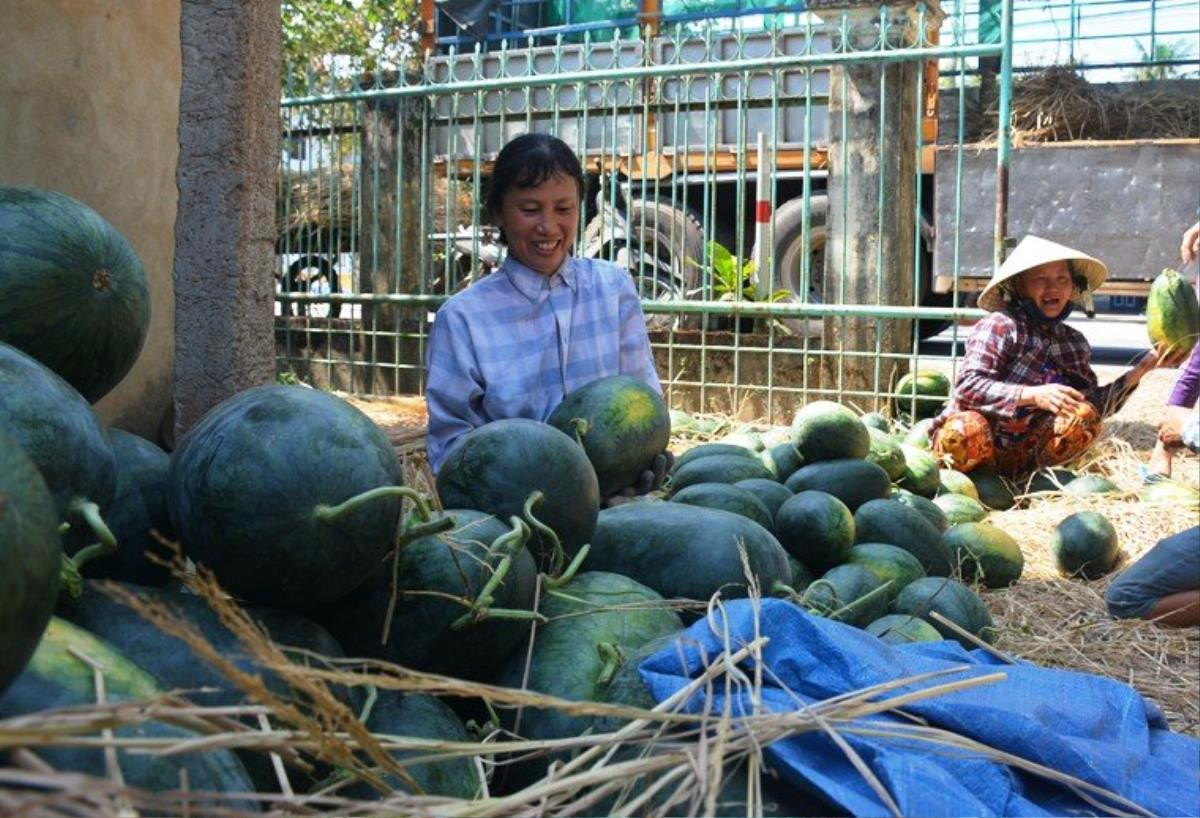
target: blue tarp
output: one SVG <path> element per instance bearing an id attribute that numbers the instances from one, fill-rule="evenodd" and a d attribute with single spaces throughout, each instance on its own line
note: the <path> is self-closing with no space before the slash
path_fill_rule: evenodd
<path id="1" fill-rule="evenodd" d="M 983 650 L 967 651 L 955 641 L 889 646 L 862 630 L 814 616 L 783 600 L 763 600 L 757 630 L 753 606 L 745 599 L 726 604 L 727 634 L 714 634 L 705 619 L 694 624 L 684 638 L 644 660 L 639 671 L 656 701 L 662 701 L 689 683 L 728 644 L 735 649 L 760 634 L 770 638 L 763 651 L 762 704 L 772 710 L 792 712 L 800 706 L 898 679 L 958 667 L 964 671 L 899 689 L 888 697 L 943 682 L 1002 671 L 1007 679 L 908 704 L 902 710 L 941 728 L 1110 790 L 1157 815 L 1200 815 L 1200 741 L 1170 731 L 1160 710 L 1129 686 L 1104 677 L 1019 663 L 1009 664 Z M 1096 814 L 1098 809 L 1069 789 L 970 752 L 952 751 L 915 739 L 855 735 L 842 730 L 843 737 L 866 762 L 906 816 Z M 765 752 L 768 765 L 783 779 L 856 815 L 887 815 L 891 813 L 829 736 L 816 730 L 772 743 Z M 710 703 L 699 692 L 685 705 L 688 712 L 723 709 L 723 686 L 717 684 Z M 739 693 L 733 712 L 749 712 L 749 695 Z M 901 716 L 873 716 L 889 725 L 913 723 Z"/>

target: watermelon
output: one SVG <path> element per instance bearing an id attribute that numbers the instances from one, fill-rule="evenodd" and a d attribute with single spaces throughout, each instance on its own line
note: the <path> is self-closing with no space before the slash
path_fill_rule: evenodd
<path id="1" fill-rule="evenodd" d="M 236 596 L 260 604 L 297 609 L 315 608 L 349 593 L 372 573 L 393 544 L 400 512 L 402 472 L 388 437 L 363 412 L 327 392 L 296 386 L 274 385 L 250 388 L 218 404 L 184 437 L 170 459 L 166 486 L 172 522 L 188 557 L 212 570 L 224 588 Z M 380 488 L 379 496 L 338 509 L 343 502 Z"/>
<path id="2" fill-rule="evenodd" d="M 693 484 L 714 482 L 733 483 L 752 478 L 774 479 L 774 475 L 756 456 L 746 457 L 741 455 L 715 454 L 710 456 L 695 459 L 674 470 L 669 483 L 672 492 L 676 492 Z"/>
<path id="3" fill-rule="evenodd" d="M 569 393 L 547 419 L 548 424 L 579 440 L 595 470 L 601 495 L 606 497 L 635 483 L 643 471 L 650 469 L 656 456 L 664 452 L 670 440 L 671 428 L 668 410 L 660 394 L 642 380 L 624 375 L 614 375 L 593 381 Z"/>
<path id="4" fill-rule="evenodd" d="M 502 520 L 521 515 L 533 491 L 541 492 L 545 499 L 534 511 L 537 518 L 552 530 L 567 555 L 574 555 L 593 535 L 600 504 L 599 484 L 591 463 L 573 438 L 551 426 L 527 419 L 514 418 L 494 421 L 472 430 L 459 439 L 444 461 L 436 478 L 436 488 L 443 507 L 472 509 L 492 514 Z M 540 564 L 554 561 L 552 538 L 535 533 L 530 546 Z"/>
<path id="5" fill-rule="evenodd" d="M 529 532 L 523 525 L 514 527 L 482 512 L 452 509 L 437 513 L 434 519 L 449 519 L 451 528 L 405 542 L 394 561 L 386 559 L 357 590 L 312 613 L 316 620 L 327 627 L 351 655 L 378 658 L 418 670 L 480 681 L 496 671 L 528 636 L 530 620 L 509 618 L 507 612 L 533 610 L 538 569 L 526 545 Z M 505 562 L 507 566 L 499 583 L 489 590 L 488 610 L 506 613 L 460 622 Z"/>
<path id="6" fill-rule="evenodd" d="M 32 654 L 53 613 L 59 586 L 62 548 L 58 525 L 59 516 L 49 490 L 37 468 L 13 438 L 0 429 L 0 694 L 21 671 Z"/>
<path id="7" fill-rule="evenodd" d="M 1098 475 L 1084 474 L 1076 477 L 1064 485 L 1064 490 L 1068 493 L 1079 496 L 1121 493 L 1121 489 L 1109 479 Z"/>
<path id="8" fill-rule="evenodd" d="M 1113 570 L 1120 556 L 1118 537 L 1113 525 L 1102 514 L 1092 511 L 1083 511 L 1067 516 L 1056 528 L 1052 538 L 1052 549 L 1058 568 L 1063 574 L 1088 579 L 1098 579 Z"/>
<path id="9" fill-rule="evenodd" d="M 809 586 L 814 580 L 812 573 L 809 568 L 789 554 L 788 561 L 791 568 L 792 576 L 790 584 L 790 588 L 797 592 L 801 592 Z"/>
<path id="10" fill-rule="evenodd" d="M 905 473 L 906 461 L 900 445 L 893 437 L 875 428 L 870 428 L 868 432 L 870 437 L 870 448 L 866 459 L 880 466 L 887 474 L 890 480 L 895 481 L 901 479 Z"/>
<path id="11" fill-rule="evenodd" d="M 806 464 L 829 460 L 866 457 L 870 448 L 870 441 L 866 426 L 851 410 L 831 401 L 816 401 L 806 405 L 797 411 L 792 424 L 795 444 Z"/>
<path id="12" fill-rule="evenodd" d="M 115 541 L 99 519 L 114 497 L 116 482 L 116 465 L 110 438 L 88 403 L 64 380 L 40 363 L 13 347 L 0 342 L 0 427 L 15 439 L 41 474 L 52 495 L 60 521 L 70 522 L 73 529 L 98 536 L 115 546 Z"/>
<path id="13" fill-rule="evenodd" d="M 537 628 L 531 652 L 519 651 L 496 675 L 492 683 L 509 688 L 526 689 L 575 701 L 597 700 L 619 666 L 620 657 L 630 655 L 647 642 L 681 631 L 681 618 L 663 603 L 659 594 L 626 576 L 600 571 L 582 573 L 542 599 L 539 611 L 548 620 Z M 591 718 L 554 709 L 526 707 L 517 712 L 505 711 L 506 727 L 528 739 L 553 739 L 580 735 L 590 726 Z M 548 760 L 543 757 L 512 771 L 517 779 L 534 780 L 544 776 Z M 627 504 L 610 511 L 618 511 L 636 504 Z M 510 787 L 520 782 L 505 782 Z"/>
<path id="14" fill-rule="evenodd" d="M 932 503 L 941 510 L 947 523 L 951 525 L 970 522 L 980 522 L 990 513 L 983 505 L 970 497 L 960 494 L 949 493 L 936 496 Z"/>
<path id="15" fill-rule="evenodd" d="M 406 693 L 387 688 L 379 690 L 364 726 L 374 734 L 467 743 L 472 739 L 462 721 L 448 705 L 431 695 L 420 693 Z M 468 800 L 480 797 L 484 786 L 474 759 L 465 755 L 451 758 L 406 764 L 403 770 L 420 793 Z M 365 782 L 359 782 L 339 790 L 338 795 L 359 800 L 379 800 L 385 797 Z M 415 791 L 408 782 L 391 773 L 387 773 L 382 777 L 392 791 Z M 392 751 L 393 757 L 399 761 L 426 754 L 417 750 Z"/>
<path id="16" fill-rule="evenodd" d="M 909 372 L 901 378 L 896 387 L 895 411 L 920 419 L 931 418 L 937 415 L 949 399 L 951 387 L 949 379 L 942 373 L 934 370 L 920 369 L 915 372 Z"/>
<path id="17" fill-rule="evenodd" d="M 912 425 L 904 434 L 901 438 L 902 442 L 919 449 L 928 450 L 932 449 L 932 442 L 930 433 L 930 429 L 934 420 L 933 418 L 926 418 Z"/>
<path id="18" fill-rule="evenodd" d="M 783 442 L 771 446 L 760 453 L 760 459 L 777 481 L 783 482 L 802 466 L 803 460 L 797 448 L 791 442 Z"/>
<path id="19" fill-rule="evenodd" d="M 942 468 L 939 472 L 939 493 L 957 494 L 966 496 L 978 502 L 979 498 L 978 491 L 969 477 L 965 474 L 953 469 Z"/>
<path id="20" fill-rule="evenodd" d="M 841 459 L 824 461 L 802 467 L 787 479 L 785 486 L 794 493 L 815 490 L 831 494 L 841 500 L 852 512 L 867 501 L 888 496 L 891 491 L 891 484 L 887 474 L 879 465 L 862 459 Z"/>
<path id="21" fill-rule="evenodd" d="M 1191 487 L 1171 480 L 1159 480 L 1145 485 L 1138 492 L 1138 500 L 1143 503 L 1200 506 L 1200 493 Z"/>
<path id="22" fill-rule="evenodd" d="M 928 575 L 944 577 L 949 575 L 952 566 L 949 553 L 941 541 L 942 533 L 920 512 L 895 500 L 881 499 L 867 502 L 854 513 L 856 543 L 884 543 L 898 546 L 916 557 Z"/>
<path id="23" fill-rule="evenodd" d="M 743 427 L 716 441 L 722 444 L 741 447 L 754 454 L 761 452 L 766 448 L 760 432 L 751 427 Z"/>
<path id="24" fill-rule="evenodd" d="M 755 459 L 756 454 L 745 447 L 726 443 L 706 443 L 694 447 L 676 456 L 672 471 L 672 475 L 685 465 L 696 459 L 716 455 L 732 455 Z"/>
<path id="25" fill-rule="evenodd" d="M 0 720 L 61 708 L 92 707 L 96 701 L 96 670 L 81 655 L 102 668 L 106 699 L 111 702 L 159 699 L 166 691 L 152 676 L 107 643 L 62 619 L 52 619 L 25 670 L 0 698 Z M 120 747 L 114 751 L 126 786 L 151 792 L 179 791 L 183 775 L 199 812 L 206 813 L 213 811 L 256 812 L 256 803 L 251 799 L 203 799 L 198 793 L 251 793 L 255 791 L 247 771 L 231 751 L 210 747 L 202 734 L 153 719 L 113 729 L 116 738 L 169 741 L 184 750 L 173 754 L 146 753 Z M 107 779 L 110 775 L 103 748 L 97 746 L 79 747 L 37 747 L 37 755 L 58 770 Z M 185 745 L 200 741 L 200 746 L 189 750 Z"/>
<path id="26" fill-rule="evenodd" d="M 886 613 L 888 605 L 888 597 L 881 580 L 866 566 L 858 564 L 843 564 L 832 568 L 808 586 L 801 597 L 801 605 L 820 615 L 858 627 L 862 627 Z"/>
<path id="27" fill-rule="evenodd" d="M 943 532 L 949 527 L 950 523 L 941 507 L 932 500 L 913 493 L 907 489 L 895 488 L 888 499 L 893 499 L 918 511 L 928 519 L 939 532 Z"/>
<path id="28" fill-rule="evenodd" d="M 889 583 L 887 587 L 887 599 L 893 602 L 902 589 L 912 582 L 927 575 L 919 561 L 909 552 L 897 546 L 880 543 L 862 543 L 853 546 L 849 551 L 848 563 L 863 565 L 874 574 L 881 583 Z"/>
<path id="29" fill-rule="evenodd" d="M 922 496 L 933 498 L 941 485 L 941 475 L 937 461 L 930 452 L 904 442 L 900 447 L 905 460 L 904 472 L 899 481 L 900 486 Z"/>
<path id="30" fill-rule="evenodd" d="M 989 509 L 1001 511 L 1011 509 L 1015 504 L 1015 500 L 1012 490 L 1005 479 L 994 473 L 983 469 L 975 469 L 967 475 L 976 488 L 980 502 Z"/>
<path id="31" fill-rule="evenodd" d="M 833 495 L 819 491 L 803 491 L 786 500 L 776 513 L 775 530 L 780 543 L 788 553 L 815 571 L 824 572 L 845 561 L 855 540 L 854 517 L 846 505 Z"/>
<path id="32" fill-rule="evenodd" d="M 1077 475 L 1068 469 L 1056 468 L 1035 473 L 1030 479 L 1026 487 L 1026 494 L 1061 493 L 1066 485 L 1075 479 Z"/>
<path id="33" fill-rule="evenodd" d="M 958 571 L 963 581 L 971 583 L 979 582 L 990 588 L 1001 588 L 1015 583 L 1021 576 L 1024 564 L 1024 556 L 1017 542 L 1008 534 L 994 525 L 978 522 L 964 522 L 951 526 L 943 535 L 942 542 L 951 555 L 952 563 L 958 567 Z"/>
<path id="34" fill-rule="evenodd" d="M 919 642 L 930 642 L 941 641 L 943 637 L 932 625 L 915 616 L 903 614 L 888 614 L 868 624 L 864 629 L 869 633 L 876 636 L 886 644 L 897 645 Z"/>
<path id="35" fill-rule="evenodd" d="M 1197 294 L 1186 277 L 1180 275 L 1175 269 L 1166 268 L 1153 282 L 1147 298 L 1146 313 L 1147 329 L 1151 342 L 1156 345 L 1164 345 L 1173 351 L 1179 351 L 1185 354 L 1194 346 L 1200 333 L 1200 307 L 1197 302 Z"/>
<path id="36" fill-rule="evenodd" d="M 750 478 L 733 484 L 734 486 L 748 490 L 762 502 L 771 516 L 772 524 L 770 528 L 774 528 L 774 520 L 779 507 L 794 494 L 786 486 L 778 482 L 762 478 Z"/>
<path id="37" fill-rule="evenodd" d="M 84 203 L 59 193 L 27 188 L 0 187 L 0 340 L 26 352 L 69 382 L 91 404 L 107 394 L 131 369 L 142 348 L 150 323 L 151 305 L 146 271 L 129 242 L 107 221 Z"/>
<path id="38" fill-rule="evenodd" d="M 166 493 L 166 480 L 170 457 L 156 445 L 138 436 L 119 429 L 108 429 L 116 465 L 115 494 L 105 515 L 106 521 L 118 544 L 117 552 L 90 560 L 81 570 L 85 577 L 105 578 L 152 586 L 161 586 L 171 578 L 170 569 L 147 558 L 147 552 L 169 561 L 172 553 L 150 532 L 154 531 L 167 540 L 175 540 Z M 68 543 L 70 553 L 88 544 L 91 538 L 74 533 Z"/>
<path id="39" fill-rule="evenodd" d="M 910 583 L 898 596 L 893 607 L 894 613 L 917 616 L 928 622 L 946 639 L 955 639 L 968 649 L 977 647 L 976 643 L 931 616 L 936 612 L 969 633 L 989 643 L 994 635 L 994 625 L 990 613 L 978 595 L 967 586 L 952 579 L 937 577 L 926 577 Z"/>
<path id="40" fill-rule="evenodd" d="M 871 412 L 859 416 L 862 423 L 870 429 L 875 429 L 882 432 L 890 434 L 891 430 L 891 423 L 888 418 L 878 412 Z"/>
<path id="41" fill-rule="evenodd" d="M 769 531 L 773 531 L 775 526 L 773 516 L 761 500 L 750 491 L 727 483 L 699 483 L 688 486 L 670 497 L 670 502 L 720 509 L 745 516 L 762 526 Z"/>
<path id="42" fill-rule="evenodd" d="M 769 531 L 743 516 L 716 509 L 658 501 L 645 501 L 626 504 L 601 511 L 586 563 L 589 570 L 623 573 L 669 599 L 679 598 L 706 601 L 718 591 L 728 597 L 746 596 L 746 571 L 739 549 L 745 549 L 750 574 L 765 594 L 778 583 L 787 584 L 793 579 L 785 550 Z"/>

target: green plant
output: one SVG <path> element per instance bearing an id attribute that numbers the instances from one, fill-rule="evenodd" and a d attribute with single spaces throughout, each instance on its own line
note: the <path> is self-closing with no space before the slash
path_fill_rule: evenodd
<path id="1" fill-rule="evenodd" d="M 760 295 L 755 279 L 758 264 L 752 259 L 742 260 L 734 256 L 731 251 L 713 239 L 705 244 L 710 263 L 710 269 L 713 291 L 719 300 L 739 300 L 776 302 L 787 299 L 791 293 L 785 289 L 778 289 L 765 296 Z M 704 264 L 689 258 L 688 263 L 703 270 Z"/>

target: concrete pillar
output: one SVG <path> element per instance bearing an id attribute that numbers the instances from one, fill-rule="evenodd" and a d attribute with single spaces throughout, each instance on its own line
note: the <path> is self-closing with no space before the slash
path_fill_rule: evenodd
<path id="1" fill-rule="evenodd" d="M 175 227 L 175 268 L 176 336 L 174 386 L 175 431 L 177 436 L 189 429 L 210 407 L 240 390 L 271 381 L 274 376 L 273 318 L 276 173 L 280 154 L 281 13 L 279 0 L 183 0 L 181 10 L 182 82 L 179 119 L 178 212 Z"/>
<path id="2" fill-rule="evenodd" d="M 915 229 L 918 214 L 914 182 L 919 169 L 916 149 L 924 63 L 879 61 L 834 66 L 831 71 L 827 239 L 822 297 L 827 304 L 913 304 Z M 823 347 L 840 353 L 822 359 L 820 390 L 834 400 L 851 391 L 883 391 L 903 371 L 903 363 L 883 360 L 877 375 L 877 353 L 909 353 L 912 348 L 912 320 L 835 318 L 824 320 Z M 881 34 L 880 5 L 852 0 L 817 0 L 808 6 L 827 23 L 840 27 L 845 19 L 849 50 L 874 50 Z M 916 9 L 911 3 L 889 6 L 888 47 L 914 44 Z M 847 398 L 864 409 L 875 408 L 869 398 Z M 842 48 L 840 31 L 834 35 L 834 49 Z M 873 353 L 867 357 L 847 357 L 848 352 Z M 932 20 L 926 22 L 935 28 L 941 18 Z"/>
<path id="3" fill-rule="evenodd" d="M 363 115 L 360 211 L 363 215 L 358 242 L 360 250 L 360 291 L 364 293 L 418 293 L 424 262 L 420 225 L 421 163 L 421 99 L 416 97 L 374 99 L 365 105 Z M 420 366 L 420 348 L 415 336 L 420 331 L 425 308 L 403 308 L 385 304 L 363 306 L 361 340 L 363 357 L 381 364 L 366 370 L 364 389 L 368 394 L 396 394 L 417 393 L 420 388 L 420 372 L 416 369 L 398 369 L 396 365 Z M 382 87 L 394 87 L 399 79 L 394 73 L 379 78 Z M 408 77 L 408 84 L 420 83 L 420 75 Z M 373 78 L 367 77 L 363 87 L 374 87 Z M 377 337 L 378 332 L 399 337 Z"/>

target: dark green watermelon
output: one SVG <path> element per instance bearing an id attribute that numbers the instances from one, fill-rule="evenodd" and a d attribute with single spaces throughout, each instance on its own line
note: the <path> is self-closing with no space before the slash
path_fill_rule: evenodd
<path id="1" fill-rule="evenodd" d="M 868 624 L 864 630 L 876 636 L 886 644 L 897 645 L 918 642 L 931 642 L 943 640 L 942 635 L 931 625 L 918 617 L 904 614 L 888 614 Z"/>
<path id="2" fill-rule="evenodd" d="M 785 501 L 776 514 L 775 535 L 788 553 L 815 571 L 824 572 L 845 561 L 855 540 L 854 517 L 846 505 L 835 496 L 821 491 L 802 491 Z"/>
<path id="3" fill-rule="evenodd" d="M 683 452 L 676 457 L 672 469 L 672 475 L 684 466 L 694 460 L 716 455 L 732 455 L 744 457 L 748 459 L 756 459 L 758 455 L 746 447 L 734 444 L 715 442 L 717 443 L 705 443 L 691 448 Z"/>
<path id="4" fill-rule="evenodd" d="M 858 627 L 862 627 L 887 613 L 889 598 L 881 580 L 865 564 L 847 563 L 832 568 L 812 583 L 803 593 L 802 604 L 820 615 Z"/>
<path id="5" fill-rule="evenodd" d="M 545 500 L 533 511 L 536 518 L 552 530 L 568 555 L 574 555 L 591 537 L 595 529 L 600 502 L 599 486 L 595 471 L 583 450 L 574 439 L 552 426 L 527 419 L 514 418 L 494 421 L 472 430 L 459 439 L 445 459 L 436 478 L 436 488 L 443 507 L 471 509 L 493 514 L 502 520 L 521 515 L 532 492 L 541 492 Z M 539 562 L 544 564 L 550 557 L 551 545 L 535 533 L 531 545 Z"/>
<path id="6" fill-rule="evenodd" d="M 1052 549 L 1059 570 L 1066 575 L 1092 579 L 1096 579 L 1112 571 L 1120 557 L 1118 536 L 1115 529 L 1106 517 L 1095 511 L 1083 511 L 1068 516 L 1056 527 L 1052 539 Z"/>
<path id="7" fill-rule="evenodd" d="M 774 519 L 767 507 L 755 494 L 748 490 L 729 483 L 696 483 L 677 492 L 670 497 L 670 502 L 720 509 L 742 515 L 762 526 L 769 531 L 774 531 Z"/>
<path id="8" fill-rule="evenodd" d="M 794 442 L 806 465 L 820 461 L 867 457 L 871 445 L 867 428 L 859 418 L 849 409 L 831 401 L 815 401 L 804 406 L 798 410 L 793 420 Z"/>
<path id="9" fill-rule="evenodd" d="M 794 494 L 782 483 L 763 478 L 749 478 L 731 485 L 748 490 L 760 499 L 767 509 L 773 521 L 778 508 Z"/>
<path id="10" fill-rule="evenodd" d="M 926 577 L 914 581 L 903 589 L 893 605 L 894 613 L 920 617 L 933 626 L 944 638 L 957 640 L 966 648 L 970 649 L 978 647 L 972 641 L 936 619 L 932 614 L 936 612 L 969 633 L 987 642 L 991 641 L 994 636 L 994 624 L 989 611 L 979 596 L 968 587 L 952 579 L 937 577 Z"/>
<path id="11" fill-rule="evenodd" d="M 146 272 L 132 246 L 115 227 L 88 206 L 63 194 L 30 188 L 0 187 L 0 340 L 21 349 L 57 373 L 93 404 L 107 393 L 130 371 L 143 346 L 150 322 L 151 304 Z"/>
<path id="12" fill-rule="evenodd" d="M 103 513 L 113 498 L 116 482 L 116 464 L 109 436 L 90 406 L 74 388 L 48 368 L 14 347 L 0 342 L 0 427 L 11 435 L 34 463 L 50 490 L 60 519 L 70 522 L 73 528 L 88 530 L 89 509 Z"/>
<path id="13" fill-rule="evenodd" d="M 166 691 L 150 675 L 109 644 L 63 620 L 54 617 L 24 671 L 0 698 L 0 720 L 56 709 L 93 706 L 96 701 L 96 682 L 94 666 L 78 657 L 83 656 L 103 668 L 105 694 L 109 702 L 159 699 Z M 168 755 L 116 749 L 116 757 L 126 786 L 151 792 L 178 792 L 183 774 L 200 813 L 210 814 L 216 805 L 233 812 L 257 811 L 256 802 L 250 798 L 213 800 L 196 797 L 199 792 L 230 794 L 255 792 L 244 766 L 231 751 L 207 747 Z M 97 746 L 83 747 L 37 747 L 36 754 L 58 770 L 107 779 L 109 774 L 103 749 Z M 159 721 L 151 720 L 114 729 L 116 738 L 166 740 L 183 745 L 202 739 L 199 733 Z M 82 781 L 77 785 L 85 791 L 88 785 Z"/>
<path id="14" fill-rule="evenodd" d="M 375 569 L 392 546 L 399 520 L 401 497 L 393 495 L 380 497 L 335 518 L 329 510 L 367 490 L 402 486 L 402 472 L 389 439 L 364 413 L 329 393 L 303 387 L 274 385 L 247 389 L 216 406 L 185 436 L 169 461 L 168 494 L 172 522 L 188 556 L 211 569 L 226 590 L 251 602 L 302 610 L 328 603 L 358 587 Z"/>
<path id="15" fill-rule="evenodd" d="M 616 375 L 595 380 L 569 393 L 547 419 L 547 423 L 580 441 L 596 472 L 601 496 L 605 497 L 634 484 L 643 472 L 651 467 L 655 457 L 665 451 L 670 440 L 671 428 L 668 410 L 659 393 L 642 380 L 624 375 Z"/>
<path id="16" fill-rule="evenodd" d="M 58 528 L 59 517 L 48 488 L 37 469 L 14 439 L 0 429 L 0 694 L 18 674 L 33 652 L 52 614 L 58 593 L 62 554 L 61 540 Z"/>
<path id="17" fill-rule="evenodd" d="M 492 593 L 491 609 L 532 610 L 538 569 L 526 545 L 526 535 L 484 512 L 450 509 L 437 515 L 453 519 L 452 529 L 408 542 L 399 550 L 396 565 L 386 559 L 363 585 L 350 594 L 313 613 L 316 619 L 327 626 L 351 655 L 379 658 L 419 670 L 473 680 L 487 679 L 522 644 L 529 633 L 530 619 L 487 618 L 457 628 L 453 625 L 469 611 L 465 604 L 447 597 L 474 602 L 505 559 L 509 559 L 508 571 Z M 386 644 L 382 638 L 389 611 L 391 618 Z M 393 572 L 396 594 L 393 601 Z"/>

